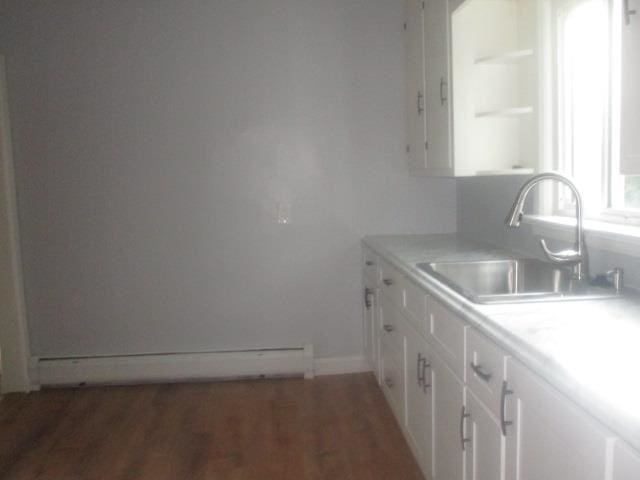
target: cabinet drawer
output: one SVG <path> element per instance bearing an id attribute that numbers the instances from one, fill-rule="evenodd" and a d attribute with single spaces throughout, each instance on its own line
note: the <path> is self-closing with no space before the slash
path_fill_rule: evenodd
<path id="1" fill-rule="evenodd" d="M 400 425 L 404 425 L 405 421 L 404 402 L 404 368 L 402 362 L 398 363 L 393 358 L 383 358 L 382 388 Z"/>
<path id="2" fill-rule="evenodd" d="M 404 279 L 401 273 L 395 268 L 383 261 L 379 261 L 379 266 L 380 284 L 382 292 L 393 302 L 395 303 L 398 308 L 403 308 L 404 304 L 404 294 L 403 281 Z"/>
<path id="3" fill-rule="evenodd" d="M 467 327 L 460 319 L 439 303 L 434 301 L 429 301 L 430 319 L 430 328 L 428 337 L 434 349 L 448 365 L 452 368 L 455 373 L 461 380 L 465 381 L 465 338 Z"/>
<path id="4" fill-rule="evenodd" d="M 472 392 L 477 396 L 496 418 L 500 418 L 500 404 L 502 383 L 505 379 L 505 363 L 508 356 L 490 340 L 470 327 L 467 332 L 467 383 Z"/>
<path id="5" fill-rule="evenodd" d="M 407 318 L 413 325 L 419 333 L 425 335 L 429 332 L 428 323 L 428 313 L 427 309 L 428 295 L 420 288 L 405 277 L 401 279 L 404 292 L 404 299 L 403 312 Z"/>
<path id="6" fill-rule="evenodd" d="M 362 246 L 362 262 L 363 274 L 368 276 L 376 285 L 378 280 L 378 259 L 376 254 L 372 250 L 365 246 Z"/>
<path id="7" fill-rule="evenodd" d="M 381 302 L 380 317 L 381 315 L 381 326 L 380 335 L 383 355 L 393 352 L 403 352 L 404 340 L 402 333 L 403 328 L 402 324 L 403 320 L 398 308 L 393 305 L 388 299 L 384 298 Z"/>

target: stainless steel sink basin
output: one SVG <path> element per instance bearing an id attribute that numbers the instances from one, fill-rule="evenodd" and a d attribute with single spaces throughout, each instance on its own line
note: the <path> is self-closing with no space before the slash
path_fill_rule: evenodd
<path id="1" fill-rule="evenodd" d="M 615 290 L 594 286 L 583 280 L 575 280 L 571 267 L 562 267 L 538 260 L 525 258 L 500 260 L 422 263 L 417 265 L 420 270 L 434 277 L 473 302 L 478 303 L 504 303 L 606 298 L 617 297 Z"/>

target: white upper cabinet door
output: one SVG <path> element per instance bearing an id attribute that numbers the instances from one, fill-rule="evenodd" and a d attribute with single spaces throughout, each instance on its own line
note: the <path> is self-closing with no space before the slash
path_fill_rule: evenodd
<path id="1" fill-rule="evenodd" d="M 406 430 L 413 450 L 421 467 L 426 474 L 431 475 L 432 467 L 431 445 L 432 437 L 432 393 L 431 386 L 432 380 L 431 357 L 427 343 L 414 332 L 406 334 L 407 348 L 406 366 L 407 370 L 406 381 L 407 407 L 406 424 Z"/>
<path id="2" fill-rule="evenodd" d="M 616 442 L 613 459 L 613 469 L 612 480 L 636 480 L 640 479 L 640 454 L 634 452 L 628 447 L 620 442 Z"/>
<path id="3" fill-rule="evenodd" d="M 501 419 L 512 424 L 505 424 L 507 476 L 507 480 L 605 480 L 607 467 L 607 444 L 614 439 L 592 419 L 550 387 L 542 380 L 517 362 L 509 359 L 507 370 L 508 386 L 504 396 L 506 404 Z"/>
<path id="4" fill-rule="evenodd" d="M 446 176 L 453 175 L 450 141 L 450 110 L 449 51 L 449 17 L 448 0 L 426 0 L 424 13 L 425 85 L 426 109 L 426 131 L 427 153 L 426 173 L 435 176 Z"/>
<path id="5" fill-rule="evenodd" d="M 406 74 L 407 83 L 406 97 L 408 164 L 409 169 L 412 174 L 422 174 L 426 168 L 427 156 L 425 141 L 425 115 L 423 49 L 423 5 L 421 0 L 405 0 L 405 38 L 407 69 Z"/>
<path id="6" fill-rule="evenodd" d="M 626 175 L 640 175 L 640 169 L 640 45 L 640 0 L 624 0 L 623 5 L 622 40 L 621 77 L 622 81 L 621 102 L 621 174 Z"/>
<path id="7" fill-rule="evenodd" d="M 465 390 L 464 386 L 454 373 L 436 354 L 431 357 L 432 365 L 433 415 L 433 479 L 438 480 L 465 480 L 465 460 L 467 451 L 470 447 L 469 432 L 465 410 Z"/>
<path id="8" fill-rule="evenodd" d="M 466 469 L 469 473 L 468 478 L 475 480 L 500 480 L 504 479 L 505 438 L 502 434 L 499 422 L 492 415 L 473 394 L 467 391 L 467 408 L 469 429 L 467 434 L 471 439 L 471 446 L 466 459 L 468 463 Z"/>

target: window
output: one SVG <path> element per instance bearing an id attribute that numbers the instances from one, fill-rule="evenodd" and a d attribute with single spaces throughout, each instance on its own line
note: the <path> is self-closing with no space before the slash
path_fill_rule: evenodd
<path id="1" fill-rule="evenodd" d="M 640 43 L 640 19 L 635 18 L 626 23 L 624 14 L 630 0 L 552 0 L 551 47 L 553 51 L 550 55 L 553 73 L 554 125 L 556 160 L 555 168 L 571 176 L 582 193 L 586 216 L 614 221 L 640 220 L 640 159 L 639 102 L 629 97 L 629 93 L 636 89 L 640 74 L 637 46 L 634 52 L 624 46 Z M 574 209 L 570 191 L 559 186 L 554 193 L 553 209 L 555 214 L 567 214 Z"/>

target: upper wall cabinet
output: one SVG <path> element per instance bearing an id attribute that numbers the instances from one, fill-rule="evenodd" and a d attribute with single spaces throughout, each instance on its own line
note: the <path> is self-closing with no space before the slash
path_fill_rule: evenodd
<path id="1" fill-rule="evenodd" d="M 407 95 L 406 99 L 408 135 L 407 142 L 408 163 L 410 172 L 415 175 L 450 176 L 454 174 L 451 155 L 450 113 L 449 10 L 448 2 L 444 0 L 406 0 L 405 7 L 406 23 L 405 23 L 407 62 Z"/>
<path id="2" fill-rule="evenodd" d="M 406 0 L 406 11 L 408 152 L 410 173 L 418 175 L 443 176 L 462 176 L 533 173 L 538 167 L 541 150 L 542 95 L 540 76 L 540 23 L 539 0 Z"/>
<path id="3" fill-rule="evenodd" d="M 640 45 L 640 0 L 626 0 L 623 4 L 623 22 L 621 34 L 621 121 L 621 174 L 626 175 L 640 175 L 640 91 L 638 87 L 640 83 L 640 55 L 638 55 L 638 45 Z"/>

